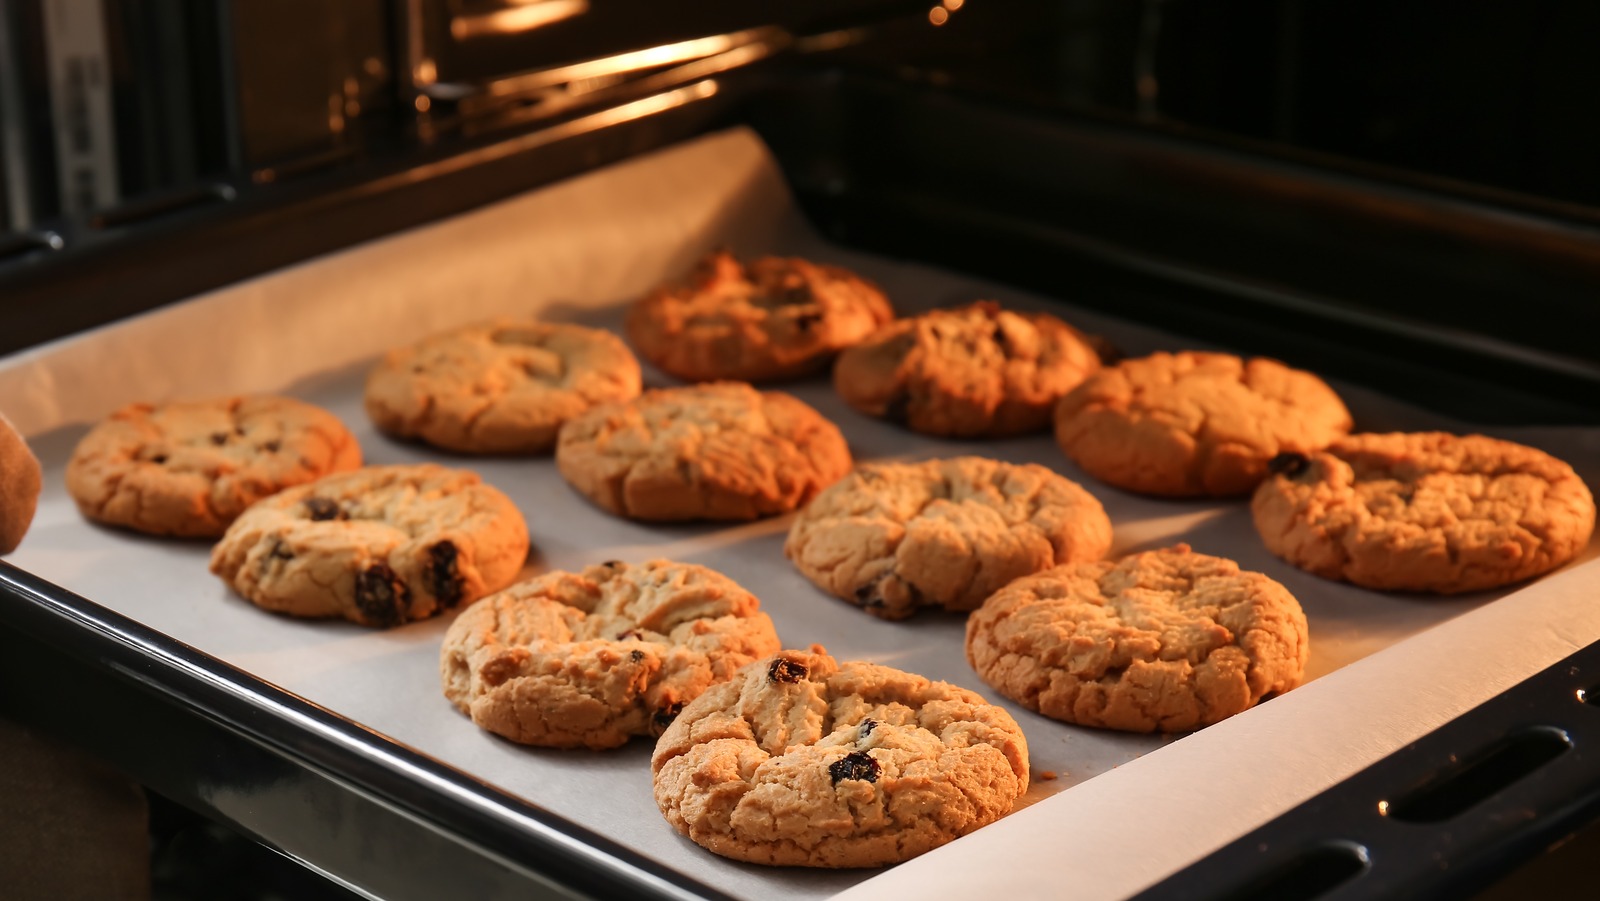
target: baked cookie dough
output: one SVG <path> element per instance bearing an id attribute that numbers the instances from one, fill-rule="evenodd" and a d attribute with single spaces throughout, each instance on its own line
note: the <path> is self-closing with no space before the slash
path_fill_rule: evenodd
<path id="1" fill-rule="evenodd" d="M 391 435 L 421 440 L 442 448 L 463 453 L 537 453 L 550 451 L 562 424 L 598 404 L 635 398 L 641 390 L 640 366 L 620 338 L 606 331 L 569 324 L 509 320 L 467 327 L 428 338 L 413 346 L 391 351 L 373 368 L 366 382 L 365 407 L 376 427 Z"/>
<path id="2" fill-rule="evenodd" d="M 1029 771 L 1026 738 L 1011 716 L 970 690 L 879 665 L 855 662 L 838 663 L 815 646 L 812 653 L 786 651 L 748 666 L 731 680 L 711 688 L 686 708 L 660 738 L 651 761 L 656 802 L 670 824 L 693 841 L 722 856 L 762 864 L 825 867 L 879 866 L 912 858 L 1001 818 L 1027 789 Z"/>
<path id="3" fill-rule="evenodd" d="M 7 554 L 16 549 L 27 532 L 35 512 L 42 485 L 42 476 L 40 464 L 21 436 L 4 416 L 0 413 L 0 554 Z"/>
<path id="4" fill-rule="evenodd" d="M 1162 353 L 1120 362 L 1088 378 L 1062 400 L 1056 412 L 1056 438 L 1068 457 L 1097 479 L 1130 491 L 1171 497 L 1234 496 L 1249 493 L 1266 476 L 1266 463 L 1279 453 L 1316 451 L 1351 430 L 1351 415 L 1335 392 L 1316 376 L 1265 358 L 1242 359 L 1228 354 L 1198 352 Z"/>
<path id="5" fill-rule="evenodd" d="M 939 310 L 892 322 L 841 354 L 834 370 L 834 384 L 841 397 L 858 411 L 905 425 L 915 431 L 943 437 L 1001 437 L 1046 429 L 1056 402 L 1102 364 L 1093 340 L 1052 315 L 1010 312 L 986 300 L 956 309 Z"/>
<path id="6" fill-rule="evenodd" d="M 793 258 L 763 257 L 743 266 L 725 249 L 707 255 L 683 284 L 662 287 L 633 306 L 625 323 L 629 339 L 643 357 L 671 375 L 693 381 L 728 379 L 756 381 L 797 377 L 823 367 L 838 351 L 857 342 L 894 316 L 890 305 L 878 287 L 847 270 Z"/>
<path id="7" fill-rule="evenodd" d="M 919 462 L 862 464 L 811 502 L 795 520 L 785 545 L 785 554 L 819 587 L 884 619 L 903 619 L 924 605 L 969 612 L 1011 580 L 1065 563 L 1099 560 L 1111 546 L 1112 526 L 1100 503 L 1079 485 L 1039 465 L 1015 465 L 976 456 Z"/>
<path id="8" fill-rule="evenodd" d="M 248 600 L 268 610 L 306 618 L 343 618 L 368 626 L 387 627 L 430 617 L 445 609 L 473 601 L 510 583 L 522 566 L 530 546 L 524 518 L 506 496 L 470 472 L 425 465 L 369 467 L 290 489 L 257 503 L 239 517 L 212 551 L 210 569 Z"/>
<path id="9" fill-rule="evenodd" d="M 636 735 L 659 736 L 684 706 L 714 684 L 726 681 L 742 666 L 781 648 L 772 624 L 756 597 L 722 574 L 701 566 L 657 560 L 633 565 L 615 561 L 589 567 L 581 573 L 553 572 L 512 586 L 469 607 L 452 623 L 441 649 L 441 674 L 446 698 L 482 728 L 520 743 L 550 747 L 603 749 L 620 746 Z"/>
<path id="10" fill-rule="evenodd" d="M 285 396 L 248 396 L 155 405 L 139 403 L 125 406 L 91 429 L 78 444 L 66 468 L 66 487 L 83 515 L 92 520 L 152 534 L 187 537 L 218 537 L 251 504 L 280 490 L 361 466 L 361 452 L 354 437 L 334 415 L 320 408 Z"/>
<path id="11" fill-rule="evenodd" d="M 786 393 L 757 391 L 742 382 L 710 384 L 648 391 L 632 402 L 603 405 L 571 421 L 562 431 L 556 453 L 557 468 L 571 485 L 603 508 L 618 515 L 645 521 L 748 520 L 793 511 L 848 471 L 852 459 L 840 430 L 809 406 Z"/>
<path id="12" fill-rule="evenodd" d="M 1301 682 L 1309 652 L 1307 622 L 1298 602 L 1282 585 L 1259 573 L 1243 571 L 1231 560 L 1195 553 L 1183 545 L 1132 555 L 1115 562 L 1077 563 L 1021 579 L 998 592 L 967 620 L 966 656 L 979 675 L 999 692 L 1047 716 L 1075 724 L 1140 732 L 1177 732 L 1209 725 L 1253 706 L 1267 695 L 1289 691 Z"/>
<path id="13" fill-rule="evenodd" d="M 1494 588 L 1543 574 L 1571 560 L 1586 547 L 1594 528 L 1595 506 L 1590 490 L 1568 464 L 1534 448 L 1478 435 L 1461 437 L 1443 433 L 1356 434 L 1335 442 L 1320 454 L 1279 456 L 1252 501 L 1253 520 L 1268 549 L 1288 562 L 1323 577 L 1342 580 L 1368 588 L 1449 594 Z"/>

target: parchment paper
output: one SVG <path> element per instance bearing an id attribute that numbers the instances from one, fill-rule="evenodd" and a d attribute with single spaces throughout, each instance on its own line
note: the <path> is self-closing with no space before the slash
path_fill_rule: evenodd
<path id="1" fill-rule="evenodd" d="M 435 224 L 311 261 L 162 310 L 0 360 L 0 407 L 30 439 L 46 467 L 46 490 L 32 531 L 11 562 L 737 896 L 756 898 L 868 897 L 879 892 L 1116 898 L 1146 885 L 1600 636 L 1600 564 L 1579 565 L 1520 590 L 1438 600 L 1381 595 L 1318 579 L 1276 560 L 1260 545 L 1244 504 L 1164 502 L 1125 494 L 1087 479 L 1045 436 L 983 443 L 930 440 L 856 414 L 820 378 L 784 386 L 842 426 L 857 459 L 975 454 L 1042 463 L 1084 484 L 1103 501 L 1116 527 L 1114 555 L 1182 540 L 1280 580 L 1301 599 L 1312 625 L 1311 684 L 1184 739 L 1075 729 L 1000 700 L 963 661 L 961 618 L 926 614 L 904 623 L 884 623 L 817 591 L 781 555 L 788 518 L 734 526 L 643 526 L 608 516 L 565 486 L 549 458 L 467 458 L 382 438 L 361 410 L 362 376 L 379 352 L 438 330 L 498 314 L 531 313 L 618 329 L 624 305 L 720 243 L 743 253 L 795 253 L 855 267 L 882 285 L 902 312 L 990 297 L 1018 307 L 1047 307 L 1135 354 L 1196 343 L 950 272 L 851 253 L 820 241 L 799 219 L 773 162 L 753 134 L 732 130 Z M 122 404 L 238 392 L 278 391 L 329 407 L 355 431 L 371 464 L 435 461 L 471 468 L 511 496 L 526 514 L 535 550 L 526 572 L 663 556 L 706 564 L 727 573 L 760 596 L 789 647 L 821 642 L 840 659 L 866 658 L 967 686 L 1008 707 L 1027 733 L 1036 780 L 1017 813 L 942 850 L 884 872 L 769 869 L 725 861 L 676 836 L 653 806 L 645 739 L 612 753 L 563 752 L 524 748 L 483 733 L 443 700 L 436 669 L 445 619 L 385 631 L 272 616 L 235 597 L 206 570 L 209 544 L 151 538 L 90 525 L 79 516 L 62 487 L 63 464 L 88 425 Z M 1339 386 L 1362 429 L 1469 428 L 1348 386 Z M 1572 430 L 1498 433 L 1544 447 L 1572 461 L 1593 485 L 1600 465 L 1600 433 Z M 648 384 L 671 383 L 646 367 Z"/>

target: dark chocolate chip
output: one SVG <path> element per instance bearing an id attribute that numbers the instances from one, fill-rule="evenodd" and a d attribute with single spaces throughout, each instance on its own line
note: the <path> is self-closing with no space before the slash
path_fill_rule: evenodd
<path id="1" fill-rule="evenodd" d="M 995 343 L 1003 356 L 1008 359 L 1012 358 L 1015 349 L 1010 343 L 1005 331 L 997 321 L 992 328 L 992 339 Z"/>
<path id="2" fill-rule="evenodd" d="M 851 753 L 829 765 L 829 771 L 834 785 L 844 780 L 861 780 L 869 782 L 876 782 L 881 771 L 878 763 L 868 752 L 858 750 Z"/>
<path id="3" fill-rule="evenodd" d="M 882 593 L 882 586 L 883 580 L 881 578 L 870 583 L 858 587 L 854 594 L 856 604 L 864 608 L 877 608 L 886 606 L 886 601 Z"/>
<path id="4" fill-rule="evenodd" d="M 610 568 L 619 568 L 625 565 L 621 560 L 608 560 L 600 565 Z"/>
<path id="5" fill-rule="evenodd" d="M 903 391 L 890 399 L 885 406 L 883 416 L 884 420 L 900 425 L 906 425 L 909 419 L 909 409 L 911 398 L 909 392 Z"/>
<path id="6" fill-rule="evenodd" d="M 365 620 L 372 624 L 385 627 L 399 624 L 405 621 L 410 592 L 405 584 L 389 566 L 383 563 L 375 563 L 355 576 L 355 603 Z"/>
<path id="7" fill-rule="evenodd" d="M 294 554 L 284 543 L 281 539 L 274 538 L 272 547 L 269 556 L 272 558 L 284 560 L 290 560 L 294 558 Z"/>
<path id="8" fill-rule="evenodd" d="M 1310 463 L 1309 457 L 1303 454 L 1292 452 L 1285 452 L 1276 455 L 1266 464 L 1269 472 L 1293 478 L 1305 472 Z"/>
<path id="9" fill-rule="evenodd" d="M 769 666 L 769 679 L 775 683 L 795 683 L 807 679 L 808 671 L 804 665 L 788 658 L 779 657 Z"/>
<path id="10" fill-rule="evenodd" d="M 634 650 L 630 652 L 629 657 L 630 662 L 634 664 L 639 664 L 645 661 L 646 655 L 640 650 Z"/>
<path id="11" fill-rule="evenodd" d="M 679 701 L 667 704 L 653 713 L 651 719 L 651 732 L 653 737 L 658 737 L 669 727 L 685 706 L 683 702 Z"/>
<path id="12" fill-rule="evenodd" d="M 164 454 L 158 454 L 150 457 L 150 462 L 157 464 L 164 464 L 168 461 L 168 456 Z"/>
<path id="13" fill-rule="evenodd" d="M 220 446 L 226 444 L 230 437 L 229 433 L 225 432 L 216 432 L 211 434 L 210 440 L 213 445 Z"/>
<path id="14" fill-rule="evenodd" d="M 233 431 L 235 436 L 242 437 L 246 436 L 245 429 L 241 426 L 236 426 Z"/>
<path id="15" fill-rule="evenodd" d="M 862 721 L 859 727 L 858 734 L 858 738 L 864 738 L 870 735 L 878 724 L 875 720 L 869 718 Z"/>
<path id="16" fill-rule="evenodd" d="M 325 497 L 313 496 L 306 499 L 304 503 L 309 518 L 313 521 L 325 521 L 344 518 L 337 502 Z"/>
<path id="17" fill-rule="evenodd" d="M 261 449 L 269 453 L 277 453 L 281 448 L 281 443 L 276 440 L 271 440 L 261 444 Z"/>
<path id="18" fill-rule="evenodd" d="M 823 315 L 819 312 L 809 312 L 798 315 L 794 319 L 795 327 L 802 332 L 809 332 L 823 319 Z"/>
<path id="19" fill-rule="evenodd" d="M 464 592 L 464 581 L 458 569 L 458 548 L 451 542 L 447 540 L 436 543 L 430 547 L 429 587 L 435 598 L 445 607 L 452 607 L 461 600 Z"/>

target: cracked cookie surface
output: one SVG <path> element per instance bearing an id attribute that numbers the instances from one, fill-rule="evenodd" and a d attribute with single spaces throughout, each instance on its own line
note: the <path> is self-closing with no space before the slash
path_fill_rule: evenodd
<path id="1" fill-rule="evenodd" d="M 1063 563 L 1101 559 L 1112 543 L 1112 526 L 1099 501 L 1077 484 L 1041 466 L 1009 464 L 976 456 L 918 462 L 862 464 L 811 502 L 795 520 L 785 544 L 785 553 L 817 586 L 882 618 L 904 619 L 923 605 L 969 612 L 1010 581 Z"/>
<path id="2" fill-rule="evenodd" d="M 1094 477 L 1116 487 L 1147 494 L 1177 497 L 1245 495 L 1266 476 L 1267 462 L 1282 452 L 1308 453 L 1322 448 L 1351 429 L 1351 416 L 1337 394 L 1318 377 L 1265 358 L 1242 359 L 1227 353 L 1158 353 L 1122 362 L 1094 374 L 1061 400 L 1056 412 L 1056 439 L 1068 457 Z"/>
<path id="3" fill-rule="evenodd" d="M 639 365 L 621 339 L 606 331 L 569 324 L 504 320 L 438 334 L 410 347 L 390 351 L 370 372 L 365 387 L 365 407 L 374 424 L 387 434 L 421 440 L 439 447 L 466 453 L 537 453 L 551 450 L 562 424 L 598 404 L 632 398 L 642 390 Z"/>
<path id="4" fill-rule="evenodd" d="M 1093 340 L 1050 314 L 1009 312 L 993 302 L 985 301 L 958 308 L 939 310 L 892 322 L 841 354 L 833 372 L 834 387 L 846 402 L 863 413 L 902 424 L 915 431 L 943 437 L 1001 437 L 1046 429 L 1056 402 L 1102 364 Z"/>
<path id="5" fill-rule="evenodd" d="M 250 602 L 272 611 L 308 618 L 343 618 L 368 626 L 389 627 L 433 616 L 445 609 L 471 602 L 508 584 L 521 568 L 529 550 L 528 530 L 520 512 L 502 492 L 482 482 L 474 472 L 424 465 L 367 467 L 287 490 L 255 504 L 235 521 L 212 551 L 210 569 Z"/>
<path id="6" fill-rule="evenodd" d="M 247 396 L 154 405 L 141 403 L 125 406 L 91 429 L 78 444 L 66 468 L 66 487 L 85 518 L 152 534 L 188 537 L 219 537 L 248 506 L 283 489 L 361 466 L 361 452 L 355 439 L 339 419 L 319 407 L 282 396 Z"/>
<path id="7" fill-rule="evenodd" d="M 840 350 L 859 341 L 894 316 L 883 293 L 870 282 L 845 269 L 794 258 L 763 257 L 743 265 L 724 249 L 709 254 L 682 284 L 663 287 L 636 303 L 629 312 L 626 327 L 629 339 L 643 357 L 670 374 L 691 381 L 730 379 L 757 381 L 795 377 L 821 368 Z"/>
<path id="8" fill-rule="evenodd" d="M 1082 725 L 1140 732 L 1188 730 L 1209 725 L 1251 707 L 1266 696 L 1290 690 L 1300 683 L 1310 653 L 1307 623 L 1300 605 L 1284 586 L 1262 574 L 1241 570 L 1234 561 L 1192 552 L 1185 544 L 1133 555 L 1118 561 L 1069 565 L 1021 579 L 998 592 L 967 620 L 967 661 L 985 681 L 1001 693 L 1049 717 Z"/>
<path id="9" fill-rule="evenodd" d="M 728 680 L 741 666 L 781 649 L 770 619 L 759 610 L 759 600 L 728 577 L 701 566 L 658 560 L 632 565 L 615 561 L 587 568 L 580 573 L 553 572 L 513 585 L 470 606 L 451 624 L 441 650 L 441 676 L 446 697 L 480 727 L 517 742 L 549 747 L 602 749 L 619 746 L 635 735 L 660 736 L 682 708 L 710 686 Z"/>
<path id="10" fill-rule="evenodd" d="M 718 855 L 761 864 L 830 867 L 879 866 L 909 859 L 1001 818 L 1028 787 L 1027 741 L 1011 716 L 970 690 L 875 664 L 837 661 L 814 647 L 813 653 L 786 651 L 748 666 L 728 682 L 712 687 L 684 709 L 658 741 L 651 761 L 657 804 L 672 827 Z"/>
<path id="11" fill-rule="evenodd" d="M 759 392 L 744 383 L 716 383 L 648 391 L 631 402 L 603 405 L 571 421 L 561 433 L 556 454 L 557 467 L 571 485 L 607 511 L 645 521 L 748 520 L 793 511 L 843 475 L 851 467 L 848 447 L 838 428 L 800 400 L 782 392 Z"/>
<path id="12" fill-rule="evenodd" d="M 1492 588 L 1530 578 L 1565 564 L 1585 548 L 1594 529 L 1595 507 L 1590 490 L 1568 464 L 1534 448 L 1483 436 L 1456 436 L 1444 433 L 1356 434 L 1335 442 L 1322 453 L 1282 456 L 1251 502 L 1257 530 L 1272 553 L 1314 574 L 1370 588 L 1450 594 Z"/>

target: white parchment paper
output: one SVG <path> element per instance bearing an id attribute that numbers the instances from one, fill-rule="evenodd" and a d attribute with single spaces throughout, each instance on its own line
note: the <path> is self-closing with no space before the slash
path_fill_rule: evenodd
<path id="1" fill-rule="evenodd" d="M 881 283 L 902 312 L 990 297 L 1018 307 L 1046 306 L 1134 354 L 1196 346 L 1180 337 L 1073 309 L 1068 298 L 1040 298 L 945 271 L 852 253 L 822 242 L 802 224 L 767 151 L 751 133 L 714 135 L 432 225 L 321 258 L 133 319 L 0 360 L 0 407 L 28 437 L 46 467 L 46 489 L 32 531 L 11 562 L 737 896 L 755 899 L 905 894 L 1117 898 L 1145 886 L 1600 636 L 1600 564 L 1578 565 L 1519 590 L 1443 600 L 1383 595 L 1317 579 L 1276 560 L 1259 543 L 1244 504 L 1161 502 L 1108 489 L 1082 475 L 1045 436 L 985 443 L 931 440 L 858 415 L 838 400 L 823 377 L 785 386 L 842 426 L 857 459 L 977 454 L 1047 465 L 1085 484 L 1102 500 L 1116 525 L 1114 555 L 1186 540 L 1199 551 L 1229 556 L 1286 584 L 1306 607 L 1313 635 L 1309 685 L 1189 737 L 1134 736 L 1076 728 L 1037 716 L 998 698 L 964 663 L 961 618 L 927 614 L 904 623 L 883 623 L 817 591 L 782 558 L 787 518 L 742 525 L 646 526 L 610 517 L 567 488 L 549 458 L 467 458 L 382 438 L 361 410 L 362 376 L 379 352 L 444 328 L 500 314 L 530 314 L 619 328 L 624 305 L 720 243 L 745 253 L 794 253 L 852 266 Z M 65 461 L 88 425 L 120 405 L 244 391 L 280 391 L 330 408 L 355 431 L 370 464 L 434 461 L 472 468 L 515 500 L 527 518 L 535 549 L 526 572 L 663 556 L 706 564 L 727 573 L 760 596 L 789 647 L 820 642 L 841 659 L 869 659 L 968 686 L 1007 706 L 1027 732 L 1036 781 L 1017 813 L 941 850 L 887 871 L 814 871 L 747 866 L 717 858 L 671 832 L 651 800 L 647 740 L 604 754 L 518 747 L 480 731 L 442 699 L 436 665 L 445 619 L 385 631 L 272 616 L 235 597 L 207 571 L 208 543 L 156 539 L 88 524 L 78 515 L 61 482 Z M 1361 429 L 1471 428 L 1342 385 Z M 1546 448 L 1573 462 L 1593 485 L 1600 474 L 1600 434 L 1591 431 L 1498 432 Z M 646 367 L 647 383 L 671 383 Z"/>

